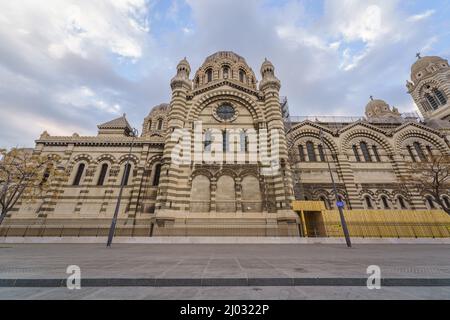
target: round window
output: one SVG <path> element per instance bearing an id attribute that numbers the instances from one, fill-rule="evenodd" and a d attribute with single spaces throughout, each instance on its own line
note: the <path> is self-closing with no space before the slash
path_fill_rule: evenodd
<path id="1" fill-rule="evenodd" d="M 227 104 L 223 104 L 218 107 L 216 112 L 218 117 L 221 119 L 226 121 L 232 119 L 235 115 L 235 109 L 230 104 L 226 103 Z"/>

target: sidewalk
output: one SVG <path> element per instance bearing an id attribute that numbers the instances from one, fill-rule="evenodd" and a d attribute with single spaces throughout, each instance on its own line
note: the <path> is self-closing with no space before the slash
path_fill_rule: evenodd
<path id="1" fill-rule="evenodd" d="M 102 244 L 0 244 L 0 279 L 67 279 L 66 269 L 68 265 L 79 265 L 82 278 L 111 279 L 194 279 L 198 284 L 201 279 L 242 279 L 282 279 L 292 285 L 292 279 L 334 278 L 367 279 L 366 269 L 370 265 L 377 265 L 381 268 L 382 278 L 450 279 L 450 245 L 417 245 L 355 244 L 351 249 L 341 244 L 310 244 L 306 245 L 286 244 L 242 244 L 236 245 L 220 244 L 113 244 L 112 248 L 107 248 Z"/>
<path id="2" fill-rule="evenodd" d="M 0 299 L 222 299 L 450 299 L 450 245 L 410 244 L 403 245 L 375 244 L 356 244 L 350 249 L 343 244 L 147 244 L 113 244 L 112 248 L 106 248 L 104 244 L 7 244 L 0 244 Z M 82 290 L 68 290 L 65 286 L 68 275 L 65 268 L 70 265 L 78 265 L 81 270 Z M 368 275 L 366 271 L 369 265 L 377 265 L 381 268 L 382 290 L 367 290 L 366 283 Z"/>

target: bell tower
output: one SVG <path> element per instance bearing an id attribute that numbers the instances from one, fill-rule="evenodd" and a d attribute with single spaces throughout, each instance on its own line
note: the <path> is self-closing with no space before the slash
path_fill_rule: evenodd
<path id="1" fill-rule="evenodd" d="M 430 56 L 422 57 L 418 52 L 416 61 L 411 68 L 411 81 L 408 80 L 406 84 L 409 92 L 425 120 L 443 120 L 450 123 L 450 67 L 448 61 L 440 57 L 434 56 Z"/>

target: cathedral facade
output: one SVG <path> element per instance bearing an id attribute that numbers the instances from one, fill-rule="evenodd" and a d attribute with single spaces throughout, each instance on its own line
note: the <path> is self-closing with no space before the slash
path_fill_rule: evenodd
<path id="1" fill-rule="evenodd" d="M 333 209 L 337 200 L 343 201 L 347 209 L 433 209 L 435 204 L 429 196 L 408 188 L 402 183 L 408 162 L 425 161 L 430 154 L 450 154 L 450 67 L 447 60 L 437 57 L 422 57 L 413 64 L 407 87 L 423 118 L 402 114 L 382 100 L 371 98 L 365 109 L 365 117 L 354 119 L 346 117 L 290 117 L 279 93 L 281 84 L 270 61 L 265 60 L 260 67 L 260 82 L 243 57 L 228 51 L 220 51 L 208 57 L 191 77 L 191 67 L 186 59 L 181 60 L 170 84 L 172 95 L 170 103 L 154 106 L 144 120 L 140 136 L 134 137 L 132 128 L 124 116 L 99 125 L 97 136 L 52 136 L 45 131 L 37 140 L 33 153 L 52 157 L 60 169 L 68 173 L 65 178 L 51 181 L 51 187 L 44 197 L 33 203 L 19 202 L 9 216 L 10 220 L 59 222 L 68 225 L 76 223 L 88 229 L 109 222 L 113 214 L 121 184 L 124 185 L 119 217 L 124 225 L 151 225 L 151 235 L 196 235 L 233 234 L 234 230 L 242 230 L 245 235 L 283 235 L 298 234 L 299 217 L 292 209 L 293 199 L 323 201 L 327 208 Z M 330 163 L 338 191 L 338 199 L 333 195 L 327 161 Z M 187 154 L 194 156 L 178 162 L 178 157 L 185 159 Z M 450 194 L 443 201 L 449 204 Z M 206 155 L 215 157 L 211 162 Z M 222 229 L 212 228 L 222 224 Z"/>

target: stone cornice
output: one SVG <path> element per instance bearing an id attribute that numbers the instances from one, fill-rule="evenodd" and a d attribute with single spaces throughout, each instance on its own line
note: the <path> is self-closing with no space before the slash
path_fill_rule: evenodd
<path id="1" fill-rule="evenodd" d="M 410 93 L 414 92 L 417 88 L 421 87 L 421 84 L 424 83 L 426 84 L 428 81 L 433 80 L 436 76 L 437 75 L 442 73 L 444 74 L 448 72 L 449 72 L 450 68 L 443 68 L 436 70 L 434 73 L 426 75 L 415 82 L 411 80 L 410 82 L 413 84 L 412 89 L 413 90 L 408 90 L 408 93 Z"/>
<path id="2" fill-rule="evenodd" d="M 394 133 L 396 133 L 400 131 L 406 127 L 410 126 L 414 126 L 421 129 L 432 132 L 433 133 L 440 137 L 444 137 L 446 135 L 442 132 L 440 131 L 425 125 L 420 123 L 409 121 L 411 122 L 407 122 L 398 127 L 394 130 Z"/>
<path id="3" fill-rule="evenodd" d="M 111 146 L 126 145 L 130 145 L 133 139 L 130 137 L 105 137 L 89 136 L 81 137 L 59 136 L 48 136 L 50 137 L 40 138 L 34 141 L 36 144 L 53 145 L 62 145 L 62 146 L 71 144 L 75 145 L 92 146 L 96 145 L 101 146 Z M 135 146 L 148 144 L 153 145 L 157 145 L 164 146 L 164 138 L 153 139 L 149 139 L 144 137 L 139 137 L 134 139 Z"/>
<path id="4" fill-rule="evenodd" d="M 297 123 L 290 128 L 287 132 L 286 134 L 288 135 L 293 134 L 293 132 L 305 126 L 309 126 L 308 125 L 314 128 L 321 130 L 321 129 L 325 132 L 329 133 L 331 135 L 335 136 L 336 134 L 336 130 L 333 130 L 319 123 L 308 120 L 304 120 L 303 122 Z"/>
<path id="5" fill-rule="evenodd" d="M 248 87 L 240 84 L 240 83 L 233 80 L 228 79 L 224 79 L 226 80 L 215 81 L 209 84 L 209 83 L 198 88 L 194 90 L 188 94 L 188 99 L 192 99 L 193 97 L 211 90 L 213 90 L 223 86 L 228 85 L 229 87 L 237 89 L 245 92 L 258 98 L 259 99 L 263 99 L 263 95 L 258 91 Z"/>

